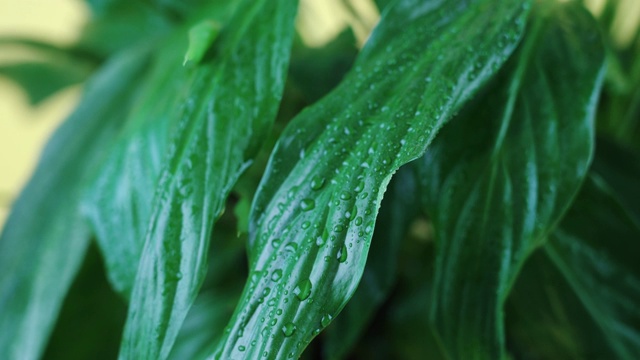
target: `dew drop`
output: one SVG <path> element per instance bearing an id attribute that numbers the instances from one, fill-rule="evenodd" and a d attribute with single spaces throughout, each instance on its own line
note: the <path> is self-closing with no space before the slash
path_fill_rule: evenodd
<path id="1" fill-rule="evenodd" d="M 316 175 L 312 177 L 311 181 L 310 186 L 312 190 L 319 190 L 323 187 L 325 183 L 325 179 Z"/>
<path id="2" fill-rule="evenodd" d="M 303 229 L 307 229 L 309 228 L 311 224 L 310 221 L 305 221 L 301 224 L 301 228 Z"/>
<path id="3" fill-rule="evenodd" d="M 271 276 L 271 280 L 275 282 L 279 281 L 282 277 L 282 271 L 281 269 L 277 269 L 273 271 Z"/>
<path id="4" fill-rule="evenodd" d="M 356 218 L 354 222 L 356 226 L 358 226 L 362 225 L 363 221 L 363 218 L 360 216 L 356 217 Z"/>
<path id="5" fill-rule="evenodd" d="M 360 193 L 364 188 L 364 183 L 361 179 L 353 190 L 357 193 Z"/>
<path id="6" fill-rule="evenodd" d="M 364 230 L 367 235 L 370 235 L 373 231 L 373 225 L 374 224 L 370 223 L 365 227 L 365 230 Z"/>
<path id="7" fill-rule="evenodd" d="M 310 280 L 306 279 L 299 282 L 294 289 L 293 292 L 300 301 L 306 300 L 310 295 L 311 294 L 312 284 Z"/>
<path id="8" fill-rule="evenodd" d="M 240 345 L 239 347 L 238 345 L 238 349 L 240 352 L 244 352 L 246 349 L 246 347 L 242 345 Z"/>
<path id="9" fill-rule="evenodd" d="M 325 314 L 321 319 L 321 323 L 322 327 L 327 327 L 330 323 L 332 319 L 332 316 L 329 314 Z"/>
<path id="10" fill-rule="evenodd" d="M 345 191 L 343 191 L 342 193 L 341 191 L 340 198 L 342 200 L 348 200 L 352 198 L 352 196 L 349 192 Z"/>
<path id="11" fill-rule="evenodd" d="M 347 251 L 346 246 L 343 245 L 339 250 L 337 254 L 337 258 L 340 263 L 344 263 L 347 259 L 348 254 Z"/>
<path id="12" fill-rule="evenodd" d="M 295 332 L 297 328 L 296 328 L 295 324 L 291 323 L 287 323 L 282 327 L 282 331 L 285 337 L 289 337 L 293 335 Z"/>
<path id="13" fill-rule="evenodd" d="M 306 199 L 302 199 L 300 203 L 300 206 L 303 211 L 309 211 L 314 209 L 315 207 L 315 202 L 313 199 L 305 198 Z"/>
<path id="14" fill-rule="evenodd" d="M 291 242 L 286 245 L 285 246 L 285 251 L 292 253 L 294 253 L 297 251 L 298 245 L 295 243 Z"/>
<path id="15" fill-rule="evenodd" d="M 316 244 L 317 246 L 321 246 L 324 245 L 325 241 L 323 237 L 322 236 L 318 236 L 316 239 Z"/>
<path id="16" fill-rule="evenodd" d="M 333 230 L 336 232 L 340 232 L 344 231 L 344 226 L 342 225 L 338 225 L 334 226 Z"/>

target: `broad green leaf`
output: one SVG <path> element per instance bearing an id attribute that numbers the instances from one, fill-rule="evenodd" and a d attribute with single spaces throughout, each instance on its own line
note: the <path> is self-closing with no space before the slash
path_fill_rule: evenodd
<path id="1" fill-rule="evenodd" d="M 246 254 L 244 244 L 245 239 L 237 237 L 236 222 L 232 215 L 228 211 L 217 222 L 212 235 L 213 240 L 209 252 L 209 269 L 201 290 L 186 318 L 168 359 L 180 360 L 185 359 L 195 360 L 204 359 L 214 346 L 223 333 L 224 328 L 233 311 L 242 291 L 242 285 L 246 276 Z M 227 202 L 227 206 L 234 200 L 230 198 Z"/>
<path id="2" fill-rule="evenodd" d="M 494 80 L 445 128 L 419 163 L 425 206 L 434 223 L 437 249 L 431 319 L 446 348 L 454 358 L 473 359 L 501 359 L 504 354 L 503 303 L 523 262 L 537 246 L 541 245 L 570 204 L 586 173 L 591 160 L 594 140 L 594 111 L 602 80 L 604 55 L 600 37 L 588 12 L 576 4 L 562 4 L 554 2 L 538 2 L 535 7 L 523 43 Z"/>
<path id="3" fill-rule="evenodd" d="M 89 220 L 106 261 L 109 279 L 113 287 L 125 297 L 129 298 L 135 278 L 147 228 L 151 214 L 156 185 L 162 169 L 162 160 L 169 145 L 171 129 L 175 126 L 175 118 L 179 113 L 179 102 L 188 84 L 189 77 L 185 68 L 181 66 L 181 57 L 186 47 L 186 33 L 179 32 L 184 39 L 171 38 L 166 46 L 156 53 L 156 59 L 149 73 L 143 80 L 143 87 L 136 105 L 129 116 L 125 127 L 111 148 L 105 161 L 92 180 L 83 200 L 83 211 Z"/>
<path id="4" fill-rule="evenodd" d="M 387 11 L 348 75 L 336 90 L 312 107 L 305 110 L 289 124 L 277 144 L 253 204 L 249 243 L 250 279 L 218 350 L 211 356 L 219 359 L 268 357 L 273 358 L 298 357 L 306 346 L 340 311 L 355 291 L 363 271 L 375 220 L 383 193 L 393 173 L 403 164 L 420 156 L 437 131 L 482 84 L 500 67 L 517 43 L 524 26 L 528 5 L 520 1 L 493 2 L 489 0 L 449 2 L 427 1 L 401 1 Z"/>
<path id="5" fill-rule="evenodd" d="M 413 171 L 414 167 L 402 167 L 393 178 L 382 202 L 370 248 L 366 266 L 359 286 L 343 310 L 324 332 L 324 353 L 327 358 L 334 359 L 344 358 L 351 350 L 370 324 L 376 312 L 388 296 L 390 291 L 396 280 L 397 263 L 400 247 L 407 234 L 409 226 L 417 215 L 419 207 L 419 201 L 416 197 L 416 177 Z"/>
<path id="6" fill-rule="evenodd" d="M 296 1 L 247 0 L 238 5 L 238 10 L 221 33 L 212 51 L 216 54 L 195 67 L 165 164 L 162 171 L 131 298 L 129 313 L 121 349 L 120 357 L 126 359 L 148 358 L 163 359 L 167 357 L 184 319 L 197 294 L 206 272 L 206 262 L 210 236 L 214 221 L 222 213 L 228 193 L 259 148 L 273 122 L 283 90 L 293 32 L 293 21 L 297 5 Z"/>
<path id="7" fill-rule="evenodd" d="M 636 255 L 640 252 L 640 218 L 634 217 L 612 193 L 598 176 L 594 175 L 560 226 L 544 249 L 546 254 L 557 268 L 599 328 L 602 338 L 613 351 L 612 357 L 623 359 L 635 359 L 640 353 L 640 266 Z M 636 177 L 636 182 L 640 181 L 640 177 Z M 635 204 L 636 212 L 639 206 Z"/>
<path id="8" fill-rule="evenodd" d="M 633 193 L 634 188 L 613 188 L 594 171 L 584 185 L 572 207 L 541 252 L 523 267 L 522 279 L 518 279 L 509 303 L 507 318 L 513 317 L 514 329 L 510 329 L 512 346 L 515 353 L 526 353 L 541 359 L 565 358 L 569 359 L 600 358 L 635 359 L 640 352 L 640 310 L 637 305 L 640 301 L 640 264 L 637 260 L 637 255 L 640 251 L 640 218 L 635 216 L 640 206 L 623 202 L 624 197 Z M 624 168 L 618 167 L 616 172 L 634 175 L 629 178 L 640 182 L 640 173 L 633 173 Z"/>
<path id="9" fill-rule="evenodd" d="M 90 221 L 106 261 L 110 281 L 116 290 L 128 298 L 134 282 L 147 228 L 151 215 L 155 190 L 162 168 L 162 161 L 171 140 L 170 134 L 175 127 L 184 106 L 184 97 L 190 83 L 193 71 L 182 66 L 183 56 L 187 48 L 189 24 L 178 29 L 159 46 L 154 55 L 155 60 L 150 72 L 144 80 L 140 96 L 122 132 L 101 169 L 94 178 L 84 199 L 84 211 Z M 222 20 L 227 10 L 217 5 L 211 8 L 204 9 L 200 15 L 211 19 Z"/>
<path id="10" fill-rule="evenodd" d="M 106 64 L 87 85 L 86 91 L 77 109 L 56 132 L 43 151 L 42 156 L 33 176 L 14 205 L 0 238 L 0 273 L 6 274 L 0 278 L 0 308 L 2 312 L 0 319 L 0 348 L 3 352 L 2 358 L 24 360 L 35 359 L 40 356 L 65 295 L 80 265 L 89 241 L 90 233 L 80 214 L 79 203 L 83 183 L 104 155 L 104 151 L 113 139 L 128 109 L 146 59 L 146 50 L 140 49 L 116 56 Z"/>

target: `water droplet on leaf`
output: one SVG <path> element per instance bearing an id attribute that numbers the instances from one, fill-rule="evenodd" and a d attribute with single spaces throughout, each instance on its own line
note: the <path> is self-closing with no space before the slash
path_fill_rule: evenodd
<path id="1" fill-rule="evenodd" d="M 299 282 L 294 289 L 293 292 L 300 301 L 306 300 L 310 295 L 311 294 L 312 284 L 310 280 L 306 279 Z"/>

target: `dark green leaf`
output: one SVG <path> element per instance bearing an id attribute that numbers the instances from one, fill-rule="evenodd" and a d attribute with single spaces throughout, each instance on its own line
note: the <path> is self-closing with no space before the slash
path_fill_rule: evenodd
<path id="1" fill-rule="evenodd" d="M 337 359 L 344 358 L 354 346 L 366 329 L 378 309 L 387 298 L 392 286 L 395 282 L 399 249 L 411 223 L 417 215 L 419 207 L 419 201 L 416 197 L 416 178 L 412 167 L 402 167 L 390 182 L 389 188 L 381 205 L 366 266 L 363 273 L 361 282 L 353 296 L 342 311 L 324 333 L 324 350 L 326 358 Z"/>
<path id="2" fill-rule="evenodd" d="M 82 260 L 89 241 L 90 233 L 80 214 L 79 201 L 83 182 L 90 172 L 95 171 L 95 166 L 112 140 L 127 111 L 141 71 L 145 63 L 146 53 L 141 49 L 116 57 L 97 73 L 87 86 L 86 92 L 78 108 L 56 132 L 45 148 L 35 173 L 14 205 L 0 239 L 0 273 L 11 275 L 0 277 L 0 305 L 3 315 L 0 319 L 0 346 L 6 359 L 35 359 L 39 357 L 67 291 Z"/>
<path id="3" fill-rule="evenodd" d="M 91 182 L 83 202 L 83 209 L 91 224 L 105 258 L 108 269 L 108 276 L 113 287 L 125 297 L 129 298 L 136 274 L 144 240 L 151 214 L 155 190 L 162 167 L 162 160 L 169 146 L 170 132 L 175 125 L 175 119 L 180 112 L 179 102 L 188 84 L 188 72 L 181 64 L 183 55 L 186 50 L 186 33 L 182 31 L 157 53 L 156 60 L 150 72 L 144 79 L 139 99 L 127 120 L 126 126 L 112 147 L 106 160 Z"/>
<path id="4" fill-rule="evenodd" d="M 531 23 L 519 49 L 489 86 L 444 129 L 420 163 L 425 205 L 433 220 L 436 231 L 436 268 L 431 317 L 443 342 L 453 358 L 470 359 L 501 359 L 504 355 L 503 303 L 522 264 L 532 251 L 543 242 L 573 199 L 586 173 L 592 157 L 595 103 L 601 86 L 604 56 L 601 41 L 588 12 L 575 4 L 559 4 L 555 2 L 539 2 L 532 13 Z"/>
<path id="5" fill-rule="evenodd" d="M 209 238 L 214 221 L 224 209 L 225 199 L 238 177 L 249 164 L 265 137 L 274 119 L 282 93 L 292 38 L 296 1 L 247 0 L 243 2 L 222 32 L 211 50 L 211 57 L 206 57 L 200 65 L 194 68 L 189 88 L 161 176 L 131 298 L 130 309 L 121 349 L 121 358 L 139 358 L 162 359 L 167 357 L 184 319 L 197 294 L 205 274 Z"/>
<path id="6" fill-rule="evenodd" d="M 637 203 L 630 206 L 621 201 L 622 197 L 633 192 L 634 188 L 611 188 L 604 180 L 594 173 L 588 179 L 572 207 L 541 253 L 535 256 L 523 269 L 522 279 L 518 279 L 511 298 L 508 317 L 512 317 L 513 329 L 509 328 L 514 353 L 542 359 L 569 358 L 579 359 L 600 358 L 635 359 L 640 352 L 640 310 L 637 305 L 640 301 L 640 264 L 637 260 L 637 255 L 640 251 L 640 220 L 633 215 L 640 207 Z M 623 167 L 617 167 L 616 172 L 634 176 L 637 183 L 640 177 Z"/>
<path id="7" fill-rule="evenodd" d="M 187 92 L 193 73 L 192 69 L 182 66 L 183 57 L 187 50 L 188 26 L 184 26 L 164 41 L 155 54 L 155 61 L 149 74 L 144 80 L 140 96 L 118 140 L 114 145 L 100 172 L 96 175 L 85 198 L 84 205 L 85 212 L 90 220 L 107 263 L 109 279 L 115 289 L 128 298 L 132 289 L 148 225 L 151 215 L 155 190 L 162 168 L 162 161 L 169 146 L 170 134 L 174 129 L 184 107 L 184 97 Z M 208 14 L 210 19 L 222 20 L 226 9 L 217 5 L 211 8 L 203 10 L 203 15 Z"/>
<path id="8" fill-rule="evenodd" d="M 437 131 L 482 84 L 499 68 L 515 46 L 523 29 L 528 6 L 521 1 L 494 2 L 489 0 L 449 2 L 400 1 L 386 13 L 357 60 L 353 69 L 337 89 L 314 106 L 304 111 L 287 127 L 275 149 L 253 204 L 249 252 L 251 276 L 227 332 L 214 357 L 223 359 L 265 356 L 272 358 L 298 357 L 306 346 L 342 309 L 355 290 L 363 271 L 375 220 L 383 193 L 393 173 L 403 164 L 421 155 Z"/>
<path id="9" fill-rule="evenodd" d="M 634 216 L 640 208 L 635 202 L 633 211 L 626 207 L 613 193 L 627 194 L 627 189 L 617 189 L 613 192 L 599 176 L 593 175 L 578 199 L 550 241 L 545 247 L 545 252 L 560 272 L 589 314 L 600 329 L 603 338 L 612 349 L 618 359 L 635 359 L 640 353 L 640 265 L 637 258 L 640 248 L 640 218 Z M 636 184 L 640 181 L 640 177 L 635 176 Z"/>

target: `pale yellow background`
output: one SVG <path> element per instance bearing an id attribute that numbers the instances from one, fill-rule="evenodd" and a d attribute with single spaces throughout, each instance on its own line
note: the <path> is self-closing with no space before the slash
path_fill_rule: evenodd
<path id="1" fill-rule="evenodd" d="M 64 91 L 49 99 L 37 108 L 31 108 L 20 88 L 0 75 L 0 231 L 7 215 L 10 204 L 32 172 L 44 142 L 59 123 L 73 107 L 79 95 L 79 88 L 75 87 Z M 87 15 L 86 5 L 80 0 L 0 0 L 0 36 L 16 35 L 28 36 L 61 44 L 69 43 L 74 40 Z M 0 64 L 35 56 L 12 47 L 0 47 Z"/>

